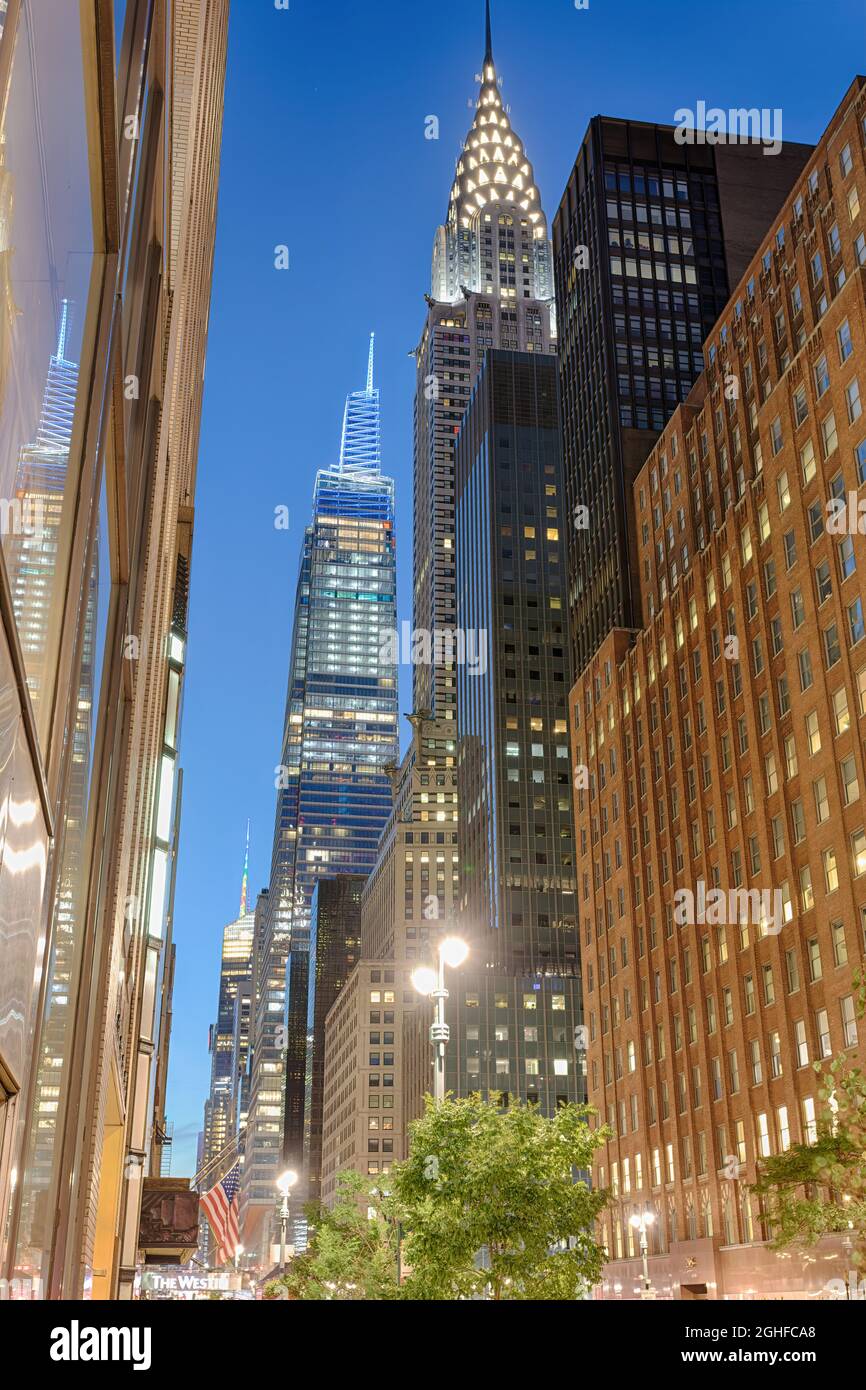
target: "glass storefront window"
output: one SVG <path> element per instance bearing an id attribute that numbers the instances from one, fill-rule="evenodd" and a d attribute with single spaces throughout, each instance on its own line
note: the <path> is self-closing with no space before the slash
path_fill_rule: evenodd
<path id="1" fill-rule="evenodd" d="M 0 906 L 0 1059 L 17 1084 L 21 1083 L 33 1040 L 35 992 L 42 972 L 44 945 L 41 935 L 42 900 L 46 876 L 48 840 L 37 783 L 27 742 L 14 672 L 5 639 L 0 631 Z"/>

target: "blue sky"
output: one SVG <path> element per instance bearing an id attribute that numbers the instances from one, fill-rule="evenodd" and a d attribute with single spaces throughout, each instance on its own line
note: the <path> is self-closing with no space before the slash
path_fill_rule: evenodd
<path id="1" fill-rule="evenodd" d="M 397 480 L 400 617 L 410 617 L 413 350 L 423 322 L 434 228 L 445 216 L 454 162 L 473 115 L 468 106 L 483 56 L 483 0 L 375 0 L 291 0 L 288 12 L 265 0 L 233 0 L 218 230 L 196 505 L 188 667 L 182 745 L 185 786 L 175 917 L 178 953 L 168 1113 L 176 1128 L 172 1174 L 192 1175 L 210 1068 L 206 1033 L 216 1011 L 222 927 L 237 914 L 247 816 L 252 820 L 251 891 L 267 884 L 298 556 L 316 469 L 336 461 L 345 393 L 364 385 L 368 334 L 377 334 L 377 382 L 382 394 L 384 468 Z M 858 68 L 866 66 L 863 0 L 836 0 L 819 10 L 810 0 L 731 0 L 706 7 L 689 0 L 590 0 L 589 10 L 577 11 L 572 0 L 493 0 L 494 54 L 513 123 L 525 142 L 551 223 L 589 119 L 600 114 L 671 123 L 678 107 L 781 107 L 784 139 L 812 142 L 818 139 Z M 274 247 L 289 246 L 290 270 L 274 270 Z M 289 506 L 290 530 L 273 528 L 277 506 Z M 423 138 L 428 115 L 440 118 L 439 141 Z M 410 688 L 403 683 L 401 710 L 409 710 Z"/>

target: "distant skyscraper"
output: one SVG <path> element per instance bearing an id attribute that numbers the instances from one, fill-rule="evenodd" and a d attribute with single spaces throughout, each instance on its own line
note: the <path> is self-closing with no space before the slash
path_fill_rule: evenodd
<path id="1" fill-rule="evenodd" d="M 241 1242 L 254 1263 L 268 1264 L 271 1233 L 270 1217 L 274 1210 L 276 1194 L 275 1182 L 280 1170 L 283 1147 L 283 1095 L 287 945 L 287 933 L 274 934 L 274 926 L 268 908 L 268 893 L 265 889 L 258 896 L 254 917 L 254 929 L 247 1094 L 249 1098 L 239 1208 Z"/>
<path id="2" fill-rule="evenodd" d="M 347 398 L 338 464 L 316 474 L 312 521 L 305 531 L 296 596 L 292 652 L 280 766 L 269 899 L 273 951 L 289 949 L 286 1052 L 285 1143 L 287 1160 L 303 1164 L 305 1085 L 308 1062 L 307 1003 L 310 902 L 319 876 L 369 873 L 374 864 L 378 840 L 391 808 L 390 781 L 385 769 L 398 753 L 397 665 L 381 656 L 396 628 L 396 567 L 393 481 L 380 473 L 379 398 L 373 383 L 373 340 L 371 336 L 366 387 Z"/>
<path id="3" fill-rule="evenodd" d="M 416 355 L 414 472 L 414 627 L 427 632 L 455 628 L 454 444 L 486 347 L 550 353 L 554 336 L 552 257 L 546 220 L 530 162 L 502 101 L 493 56 L 488 2 L 485 54 L 475 116 L 456 167 L 445 224 L 436 229 L 428 312 Z M 457 676 L 451 661 L 414 666 L 414 709 L 454 720 Z"/>
<path id="4" fill-rule="evenodd" d="M 253 940 L 255 915 L 247 905 L 249 843 L 248 829 L 239 913 L 236 919 L 225 926 L 223 934 L 217 1021 L 211 1032 L 212 1065 L 210 1091 L 205 1110 L 204 1163 L 212 1161 L 237 1131 L 241 1105 L 240 1091 L 246 1064 L 249 1030 L 249 995 L 252 972 Z M 246 1010 L 241 1001 L 244 994 L 247 1000 Z"/>
<path id="5" fill-rule="evenodd" d="M 595 116 L 586 133 L 553 225 L 566 478 L 570 541 L 568 605 L 575 675 L 581 670 L 611 628 L 641 625 L 631 484 L 670 415 L 703 369 L 702 343 L 809 154 L 810 146 L 788 144 L 771 159 L 762 144 L 677 143 L 673 127 Z M 669 515 L 668 549 L 672 552 L 682 527 Z M 580 506 L 586 507 L 585 524 L 575 524 Z"/>

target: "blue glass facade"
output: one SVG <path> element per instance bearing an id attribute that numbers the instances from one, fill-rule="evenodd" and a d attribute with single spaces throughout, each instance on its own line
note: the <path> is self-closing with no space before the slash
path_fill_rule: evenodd
<path id="1" fill-rule="evenodd" d="M 307 1000 L 310 904 L 318 878 L 346 874 L 369 874 L 375 862 L 378 841 L 391 808 L 391 784 L 384 767 L 398 756 L 397 664 L 380 657 L 396 627 L 396 557 L 394 527 L 394 483 L 380 473 L 378 392 L 373 387 L 372 342 L 366 389 L 348 396 L 338 465 L 317 473 L 312 520 L 305 533 L 296 596 L 293 641 L 281 760 L 277 773 L 278 797 L 269 899 L 274 939 L 288 942 L 285 1152 L 300 1165 L 303 1148 L 305 1081 L 308 1067 Z"/>

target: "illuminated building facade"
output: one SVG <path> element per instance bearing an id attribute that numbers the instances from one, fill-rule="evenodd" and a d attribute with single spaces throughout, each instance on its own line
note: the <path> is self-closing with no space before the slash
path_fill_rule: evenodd
<path id="1" fill-rule="evenodd" d="M 217 1018 L 210 1030 L 211 1076 L 208 1098 L 205 1104 L 201 1168 L 207 1168 L 229 1147 L 224 1162 L 218 1163 L 203 1181 L 204 1189 L 211 1187 L 223 1170 L 234 1166 L 238 1147 L 243 1154 L 242 1118 L 245 1124 L 249 1090 L 249 1047 L 256 913 L 248 909 L 249 828 L 238 917 L 223 928 Z M 203 1215 L 200 1224 L 202 1254 L 207 1258 L 213 1251 L 212 1231 Z"/>
<path id="2" fill-rule="evenodd" d="M 673 127 L 598 116 L 591 120 L 552 225 L 558 318 L 564 451 L 569 527 L 569 622 L 575 671 L 580 670 L 612 626 L 627 627 L 641 623 L 630 486 L 665 423 L 703 369 L 702 343 L 809 154 L 809 146 L 787 143 L 770 158 L 761 143 L 678 142 Z M 587 508 L 586 525 L 577 509 Z"/>
<path id="3" fill-rule="evenodd" d="M 512 126 L 508 109 L 503 105 L 494 61 L 488 3 L 486 48 L 474 121 L 464 143 L 451 190 L 446 221 L 435 234 L 428 313 L 415 355 L 413 618 L 415 630 L 430 633 L 453 630 L 457 626 L 455 602 L 454 445 L 484 353 L 489 346 L 549 354 L 555 339 L 552 260 L 547 223 L 524 144 Z M 452 660 L 414 666 L 414 710 L 453 720 L 456 716 L 457 676 Z"/>
<path id="4" fill-rule="evenodd" d="M 283 1090 L 285 1039 L 286 971 L 288 951 L 288 932 L 274 932 L 274 924 L 268 908 L 268 892 L 264 889 L 257 898 L 254 920 L 247 1091 L 248 1108 L 243 1147 L 243 1163 L 239 1201 L 240 1238 L 252 1265 L 262 1268 L 270 1267 L 271 1219 L 275 1207 L 276 1179 L 282 1167 L 284 1099 Z"/>
<path id="5" fill-rule="evenodd" d="M 631 1216 L 651 1211 L 650 1277 L 660 1297 L 821 1298 L 831 1278 L 845 1281 L 851 1258 L 844 1227 L 809 1250 L 774 1251 L 755 1183 L 761 1161 L 815 1141 L 821 1121 L 830 1122 L 816 1069 L 842 1056 L 862 1068 L 865 1042 L 853 978 L 866 960 L 866 760 L 866 637 L 863 538 L 846 509 L 866 485 L 866 429 L 860 375 L 866 380 L 866 82 L 857 77 L 746 266 L 705 345 L 707 366 L 651 451 L 632 488 L 644 624 L 637 632 L 614 627 L 577 679 L 571 698 L 577 856 L 590 1102 L 615 1133 L 597 1154 L 595 1179 L 614 1199 L 598 1225 L 610 1256 L 598 1294 L 606 1298 L 640 1297 L 642 1260 Z M 668 516 L 678 517 L 672 544 Z"/>
<path id="6" fill-rule="evenodd" d="M 485 634 L 484 663 L 459 665 L 457 703 L 460 875 L 458 929 L 471 948 L 468 961 L 449 979 L 451 1040 L 446 1056 L 446 1086 L 457 1094 L 515 1095 L 551 1115 L 560 1104 L 584 1100 L 584 1057 L 575 1044 L 581 1006 L 567 710 L 571 671 L 565 624 L 565 531 L 556 357 L 494 349 L 487 351 L 456 445 L 457 617 L 461 629 Z M 428 1024 L 429 1006 L 418 1013 Z"/>
<path id="7" fill-rule="evenodd" d="M 241 1107 L 241 1092 L 249 1033 L 249 986 L 252 976 L 255 912 L 248 910 L 248 842 L 238 917 L 223 929 L 217 1020 L 211 1029 L 211 1076 L 209 1096 L 205 1108 L 204 1137 L 204 1163 L 209 1163 L 237 1132 Z M 243 993 L 247 985 L 246 1011 L 243 1006 Z"/>
<path id="8" fill-rule="evenodd" d="M 413 738 L 400 767 L 392 769 L 393 806 L 381 838 L 376 863 L 364 885 L 361 902 L 361 959 L 336 998 L 326 1018 L 324 1046 L 324 1096 L 320 1175 L 322 1199 L 329 1204 L 335 1197 L 337 1175 L 347 1167 L 372 1177 L 388 1175 L 391 1164 L 405 1156 L 405 1124 L 420 1113 L 423 1094 L 432 1086 L 432 1060 L 427 1033 L 428 1007 L 411 985 L 411 970 L 423 961 L 455 908 L 459 879 L 456 788 L 457 747 L 453 722 L 410 717 Z"/>
<path id="9" fill-rule="evenodd" d="M 273 950 L 288 949 L 285 1102 L 285 1157 L 301 1169 L 303 1161 L 306 1077 L 308 1064 L 307 1013 L 310 904 L 318 878 L 346 874 L 367 874 L 373 868 L 378 841 L 392 804 L 387 766 L 397 756 L 397 672 L 391 652 L 396 625 L 396 564 L 393 481 L 380 473 L 379 398 L 373 382 L 373 342 L 371 338 L 366 386 L 347 397 L 338 464 L 316 474 L 311 525 L 306 527 L 296 596 L 293 641 L 278 788 L 269 902 Z"/>

